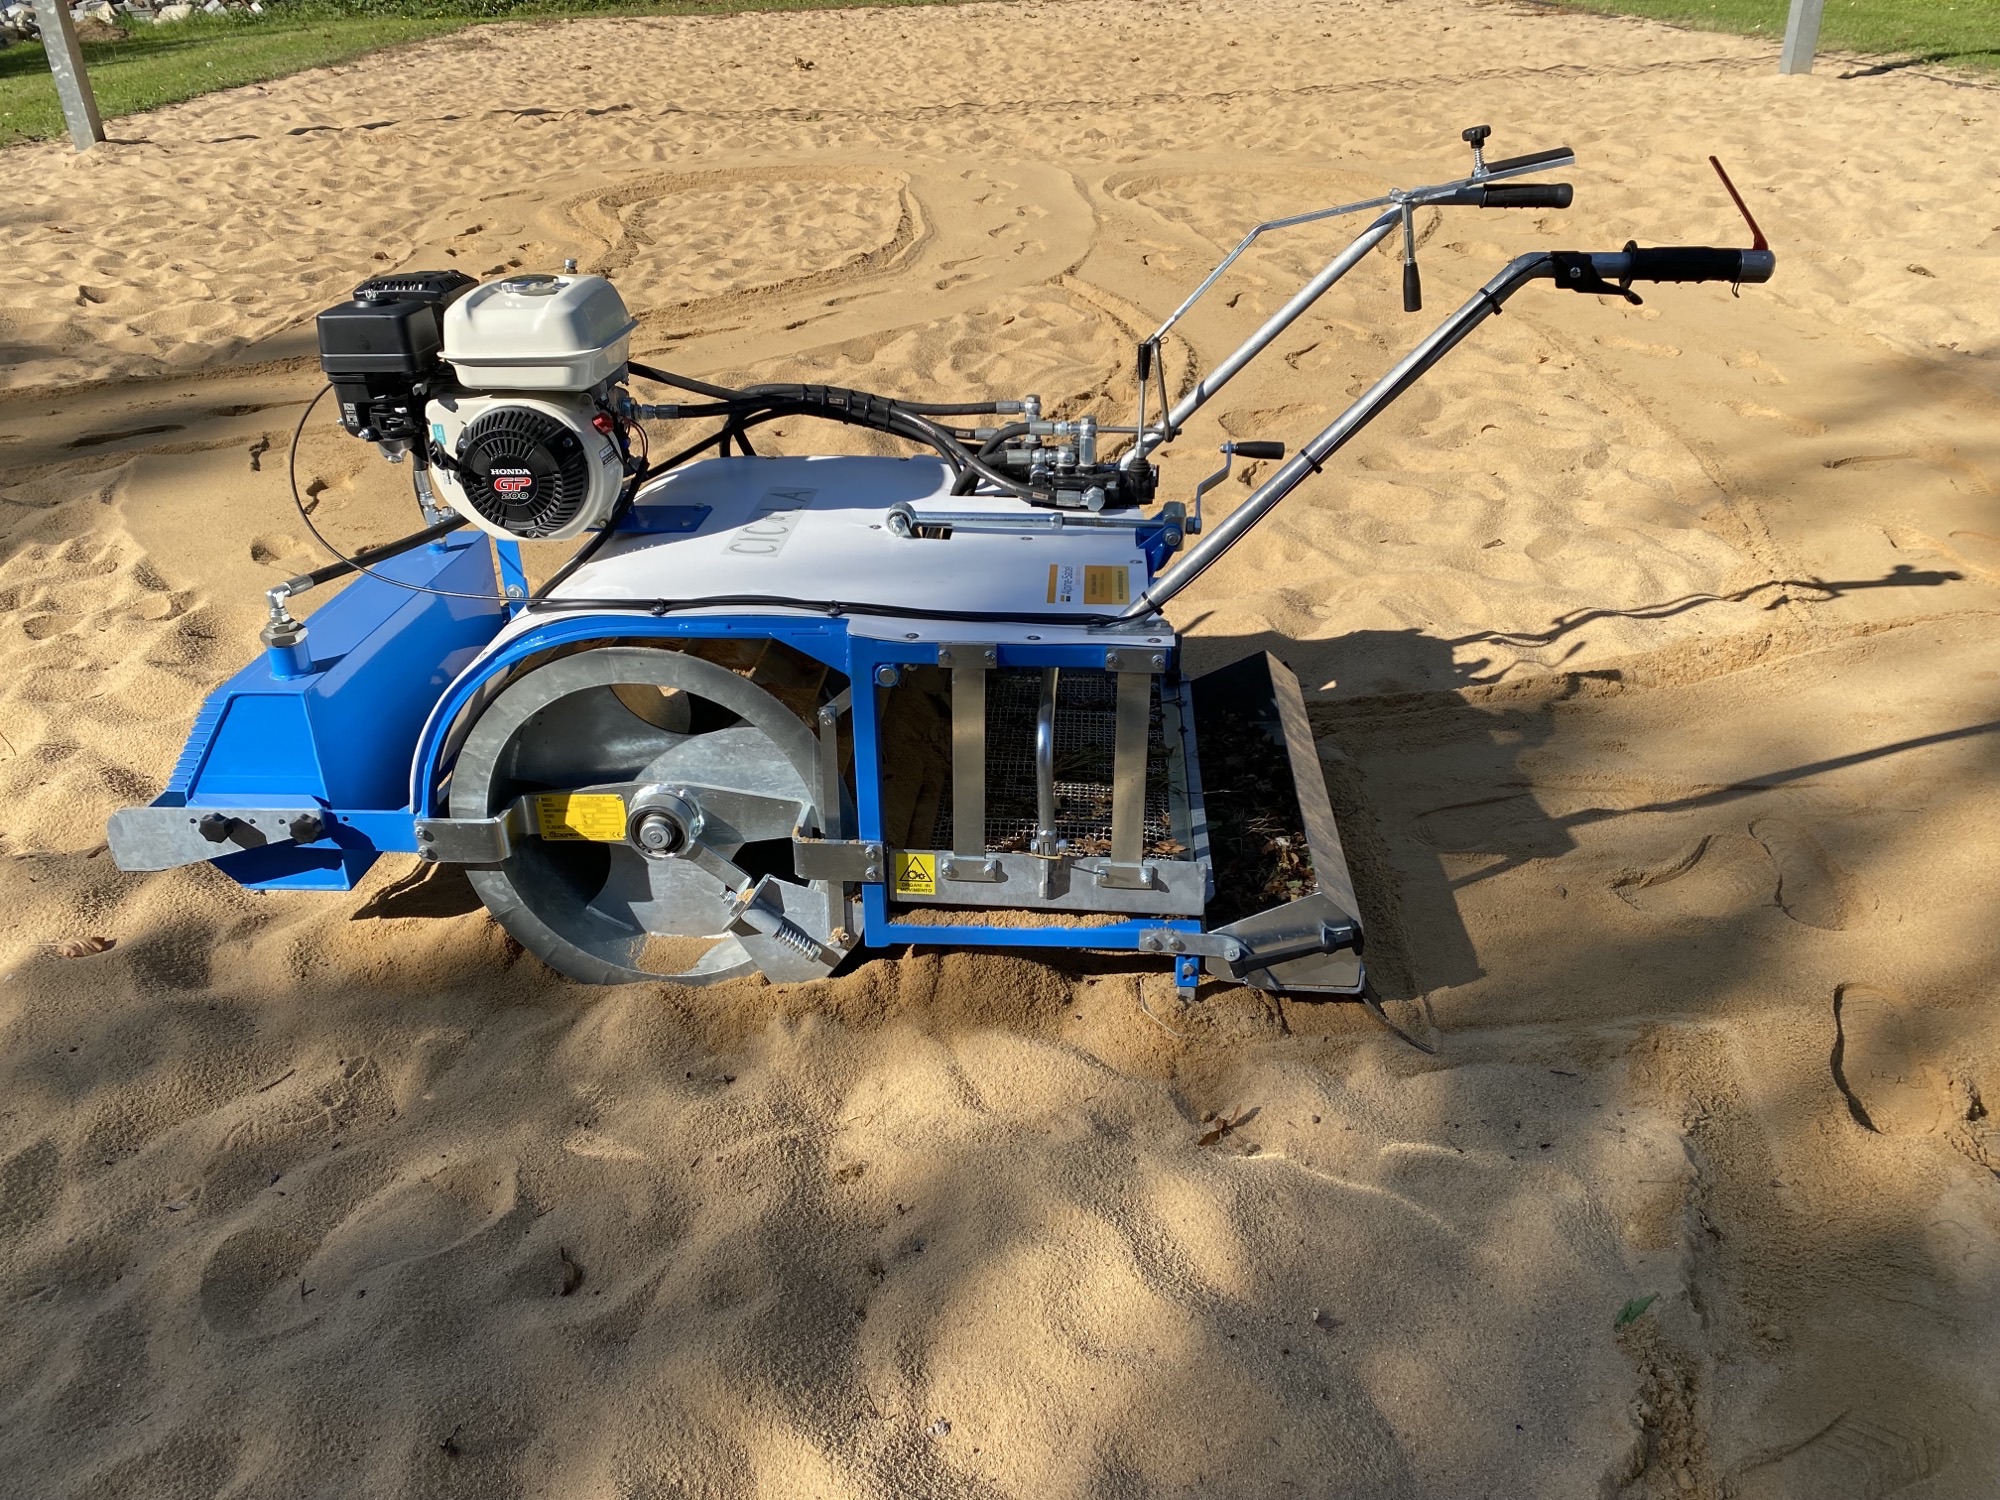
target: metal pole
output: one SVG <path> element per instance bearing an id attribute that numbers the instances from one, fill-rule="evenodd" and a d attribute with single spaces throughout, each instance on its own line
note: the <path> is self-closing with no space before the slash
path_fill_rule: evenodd
<path id="1" fill-rule="evenodd" d="M 1781 74 L 1803 74 L 1811 72 L 1821 23 L 1824 0 L 1791 0 L 1788 22 L 1781 55 L 1780 70 Z"/>
<path id="2" fill-rule="evenodd" d="M 1141 434 L 1120 461 L 1120 467 L 1131 468 L 1167 440 L 1166 433 L 1178 430 L 1239 371 L 1268 346 L 1401 223 L 1401 210 L 1395 208 L 1383 214 L 1241 345 L 1214 368 L 1173 407 L 1161 429 Z"/>
<path id="3" fill-rule="evenodd" d="M 85 151 L 106 138 L 85 67 L 67 0 L 34 0 L 37 22 L 71 138 L 77 151 Z"/>
<path id="4" fill-rule="evenodd" d="M 1279 469 L 1228 516 L 1207 532 L 1199 543 L 1154 579 L 1147 591 L 1120 615 L 1123 620 L 1151 617 L 1225 553 L 1310 474 L 1491 315 L 1498 314 L 1502 303 L 1527 281 L 1548 272 L 1550 263 L 1547 253 L 1530 253 L 1514 260 Z"/>

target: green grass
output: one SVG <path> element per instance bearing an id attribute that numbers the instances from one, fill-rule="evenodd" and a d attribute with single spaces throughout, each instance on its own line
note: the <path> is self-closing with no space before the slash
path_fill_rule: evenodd
<path id="1" fill-rule="evenodd" d="M 477 24 L 563 15 L 675 15 L 834 8 L 842 5 L 944 3 L 949 0 L 638 0 L 276 0 L 264 16 L 196 14 L 177 24 L 126 27 L 122 39 L 83 43 L 83 52 L 102 117 L 107 120 L 226 88 L 268 80 Z M 0 145 L 60 136 L 65 128 L 43 47 L 30 41 L 0 51 Z"/>
<path id="2" fill-rule="evenodd" d="M 2000 0 L 1826 0 L 1818 44 L 1819 50 L 1861 53 L 1967 68 L 2000 69 Z M 1557 0 L 1571 8 L 1640 16 L 1692 28 L 1782 38 L 1789 13 L 1789 0 Z"/>
<path id="3" fill-rule="evenodd" d="M 568 15 L 684 14 L 832 8 L 840 5 L 950 3 L 946 0 L 278 0 L 264 17 L 196 15 L 176 25 L 129 27 L 121 40 L 84 43 L 84 53 L 101 112 L 107 120 L 212 92 L 352 59 L 373 51 L 492 21 Z M 1937 64 L 2000 70 L 2000 0 L 1825 0 L 1821 49 L 1882 55 Z M 28 42 L 0 51 L 0 145 L 58 136 L 64 128 L 42 47 Z M 1789 0 L 1556 0 L 1574 8 L 1635 15 L 1700 29 L 1782 37 Z"/>

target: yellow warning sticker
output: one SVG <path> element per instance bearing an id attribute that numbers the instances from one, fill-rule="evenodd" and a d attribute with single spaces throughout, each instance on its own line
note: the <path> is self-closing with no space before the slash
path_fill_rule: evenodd
<path id="1" fill-rule="evenodd" d="M 936 861 L 934 855 L 921 853 L 897 853 L 894 857 L 894 892 L 899 895 L 934 895 L 936 887 Z"/>
<path id="2" fill-rule="evenodd" d="M 551 793 L 534 798 L 539 835 L 544 839 L 579 841 L 620 842 L 626 838 L 626 804 L 617 794 L 583 794 Z"/>
<path id="3" fill-rule="evenodd" d="M 1082 567 L 1051 563 L 1048 572 L 1046 601 L 1051 604 L 1122 605 L 1130 602 L 1128 569 L 1122 565 L 1087 565 Z"/>

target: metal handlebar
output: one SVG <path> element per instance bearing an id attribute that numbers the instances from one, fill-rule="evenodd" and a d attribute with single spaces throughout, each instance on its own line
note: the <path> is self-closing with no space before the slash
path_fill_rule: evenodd
<path id="1" fill-rule="evenodd" d="M 1119 460 L 1120 468 L 1131 469 L 1169 439 L 1230 380 L 1390 234 L 1410 224 L 1415 208 L 1430 206 L 1567 206 L 1572 192 L 1567 184 L 1528 185 L 1512 188 L 1497 186 L 1506 179 L 1574 163 L 1574 152 L 1567 146 L 1478 166 L 1472 176 L 1426 187 L 1393 190 L 1384 196 L 1266 222 L 1253 227 L 1141 346 L 1152 354 L 1163 338 L 1259 237 L 1268 232 L 1373 209 L 1385 210 L 1243 343 L 1198 381 L 1155 427 L 1142 429 Z M 1415 307 L 1417 300 L 1412 278 L 1406 275 L 1406 306 Z M 1510 203 L 1500 194 L 1543 194 L 1547 202 L 1529 197 Z"/>
<path id="2" fill-rule="evenodd" d="M 1529 282 L 1547 277 L 1573 290 L 1631 297 L 1630 281 L 1717 281 L 1763 283 L 1775 272 L 1776 254 L 1764 248 L 1660 247 L 1645 250 L 1630 244 L 1618 252 L 1536 252 L 1517 257 L 1300 450 L 1198 543 L 1153 580 L 1152 584 L 1120 617 L 1133 621 L 1153 616 L 1227 552 L 1276 505 L 1484 321 L 1500 312 L 1507 299 Z"/>

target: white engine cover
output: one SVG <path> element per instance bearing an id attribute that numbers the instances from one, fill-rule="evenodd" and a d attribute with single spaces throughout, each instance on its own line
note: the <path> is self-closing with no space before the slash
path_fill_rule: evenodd
<path id="1" fill-rule="evenodd" d="M 432 443 L 459 467 L 438 464 L 433 477 L 439 494 L 474 526 L 502 539 L 562 540 L 602 524 L 612 511 L 625 481 L 624 459 L 616 443 L 592 424 L 598 408 L 589 396 L 553 394 L 548 396 L 459 396 L 433 399 L 427 409 Z"/>
<path id="2" fill-rule="evenodd" d="M 630 335 L 637 325 L 612 283 L 600 276 L 525 274 L 483 284 L 449 304 L 443 318 L 443 358 L 451 364 L 461 384 L 473 390 L 586 391 L 614 377 L 627 361 Z"/>

